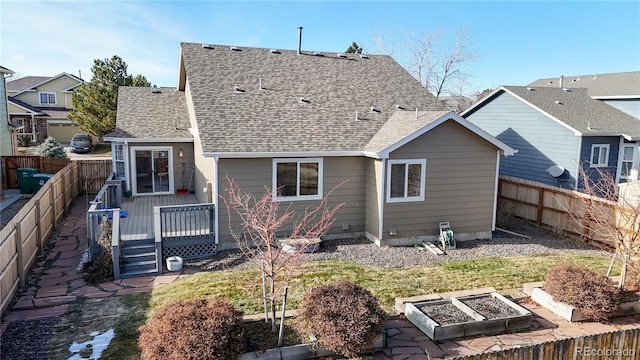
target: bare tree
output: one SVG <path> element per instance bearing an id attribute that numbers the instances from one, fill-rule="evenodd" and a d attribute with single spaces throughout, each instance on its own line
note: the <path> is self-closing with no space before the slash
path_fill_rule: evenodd
<path id="1" fill-rule="evenodd" d="M 627 197 L 620 194 L 614 178 L 609 172 L 598 169 L 586 171 L 582 167 L 580 171 L 581 191 L 586 194 L 580 197 L 579 207 L 567 207 L 567 211 L 575 222 L 586 230 L 585 232 L 591 239 L 608 241 L 614 245 L 616 251 L 612 260 L 612 266 L 619 254 L 622 265 L 620 288 L 627 287 L 635 288 L 639 284 L 627 284 L 627 275 L 632 274 L 631 278 L 637 281 L 640 250 L 640 204 L 635 204 Z"/>
<path id="2" fill-rule="evenodd" d="M 378 50 L 397 59 L 424 87 L 428 89 L 438 98 L 443 94 L 449 94 L 454 96 L 462 95 L 463 89 L 468 85 L 467 81 L 473 75 L 464 70 L 467 65 L 477 60 L 481 56 L 472 47 L 472 38 L 465 28 L 456 31 L 455 41 L 448 45 L 442 45 L 443 32 L 417 34 L 399 30 L 394 34 L 389 32 L 382 33 L 372 28 L 372 39 Z"/>
<path id="3" fill-rule="evenodd" d="M 221 196 L 226 206 L 230 232 L 236 243 L 238 248 L 253 264 L 259 268 L 263 276 L 263 293 L 265 297 L 265 314 L 270 311 L 272 315 L 272 331 L 276 333 L 276 304 L 301 261 L 303 255 L 311 243 L 298 241 L 302 239 L 319 239 L 328 230 L 335 220 L 335 214 L 344 204 L 339 204 L 329 208 L 328 200 L 331 194 L 340 184 L 325 194 L 320 202 L 310 205 L 303 211 L 297 213 L 288 206 L 284 209 L 280 207 L 283 202 L 273 200 L 271 188 L 265 186 L 265 193 L 259 198 L 254 198 L 250 193 L 242 192 L 235 182 L 227 177 L 226 196 Z M 241 231 L 233 228 L 232 215 L 239 220 Z M 286 238 L 279 239 L 277 234 L 288 233 Z"/>

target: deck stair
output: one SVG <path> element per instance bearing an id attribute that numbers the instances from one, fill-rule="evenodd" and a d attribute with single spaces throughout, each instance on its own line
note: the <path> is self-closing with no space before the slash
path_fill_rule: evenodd
<path id="1" fill-rule="evenodd" d="M 129 240 L 123 241 L 124 246 L 121 250 L 121 278 L 129 278 L 145 276 L 152 276 L 158 274 L 157 264 L 159 263 L 156 258 L 155 245 L 154 239 L 146 239 L 144 240 Z"/>

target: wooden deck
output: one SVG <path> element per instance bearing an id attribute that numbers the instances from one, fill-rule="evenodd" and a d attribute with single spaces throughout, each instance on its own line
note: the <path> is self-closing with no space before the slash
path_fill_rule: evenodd
<path id="1" fill-rule="evenodd" d="M 153 207 L 158 206 L 198 204 L 195 195 L 190 194 L 186 195 L 163 195 L 139 196 L 127 198 L 123 198 L 121 209 L 127 210 L 127 217 L 120 219 L 121 238 L 123 241 L 132 240 L 150 239 L 154 238 Z"/>

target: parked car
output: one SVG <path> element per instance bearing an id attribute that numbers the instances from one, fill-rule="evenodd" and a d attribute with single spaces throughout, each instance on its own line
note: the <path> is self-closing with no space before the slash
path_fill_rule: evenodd
<path id="1" fill-rule="evenodd" d="M 72 139 L 70 145 L 71 151 L 77 153 L 87 153 L 91 151 L 92 145 L 92 139 L 90 135 L 86 134 L 75 134 Z"/>

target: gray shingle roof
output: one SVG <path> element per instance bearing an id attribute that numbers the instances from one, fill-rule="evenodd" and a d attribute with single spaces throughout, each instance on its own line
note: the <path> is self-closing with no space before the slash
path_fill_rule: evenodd
<path id="1" fill-rule="evenodd" d="M 430 123 L 448 113 L 448 111 L 420 111 L 416 117 L 416 111 L 396 111 L 381 128 L 371 139 L 365 147 L 364 150 L 368 152 L 379 152 L 384 150 L 424 127 Z"/>
<path id="2" fill-rule="evenodd" d="M 213 45 L 214 49 L 205 49 L 201 44 L 183 43 L 181 49 L 199 132 L 205 153 L 252 152 L 361 151 L 396 110 L 397 103 L 409 110 L 445 110 L 431 94 L 389 56 L 370 56 L 367 60 L 351 53 L 344 58 L 328 53 L 315 57 L 311 51 L 298 56 L 296 51 L 283 50 L 273 54 L 269 49 L 243 47 L 235 51 L 224 45 Z M 380 111 L 370 111 L 373 106 Z M 360 120 L 356 122 L 356 110 Z M 263 89 L 258 88 L 261 80 Z M 237 85 L 242 91 L 235 91 Z"/>
<path id="3" fill-rule="evenodd" d="M 587 88 L 590 96 L 594 97 L 619 96 L 635 96 L 640 97 L 640 71 L 629 72 L 598 74 L 574 76 L 564 76 L 562 83 L 564 88 Z M 541 87 L 560 87 L 560 77 L 539 79 L 529 84 L 528 86 Z"/>
<path id="4" fill-rule="evenodd" d="M 580 132 L 585 136 L 608 135 L 628 135 L 635 139 L 640 139 L 640 121 L 633 117 L 607 104 L 589 97 L 586 89 L 577 88 L 567 91 L 558 88 L 536 87 L 504 86 L 502 87 L 555 118 Z"/>
<path id="5" fill-rule="evenodd" d="M 6 89 L 10 91 L 19 91 L 33 87 L 35 85 L 52 78 L 47 76 L 28 76 L 14 80 L 6 82 Z"/>
<path id="6" fill-rule="evenodd" d="M 171 88 L 127 87 L 119 87 L 116 126 L 116 130 L 104 137 L 125 138 L 152 138 L 175 139 L 192 139 L 192 136 L 188 130 L 190 123 L 184 92 Z"/>

